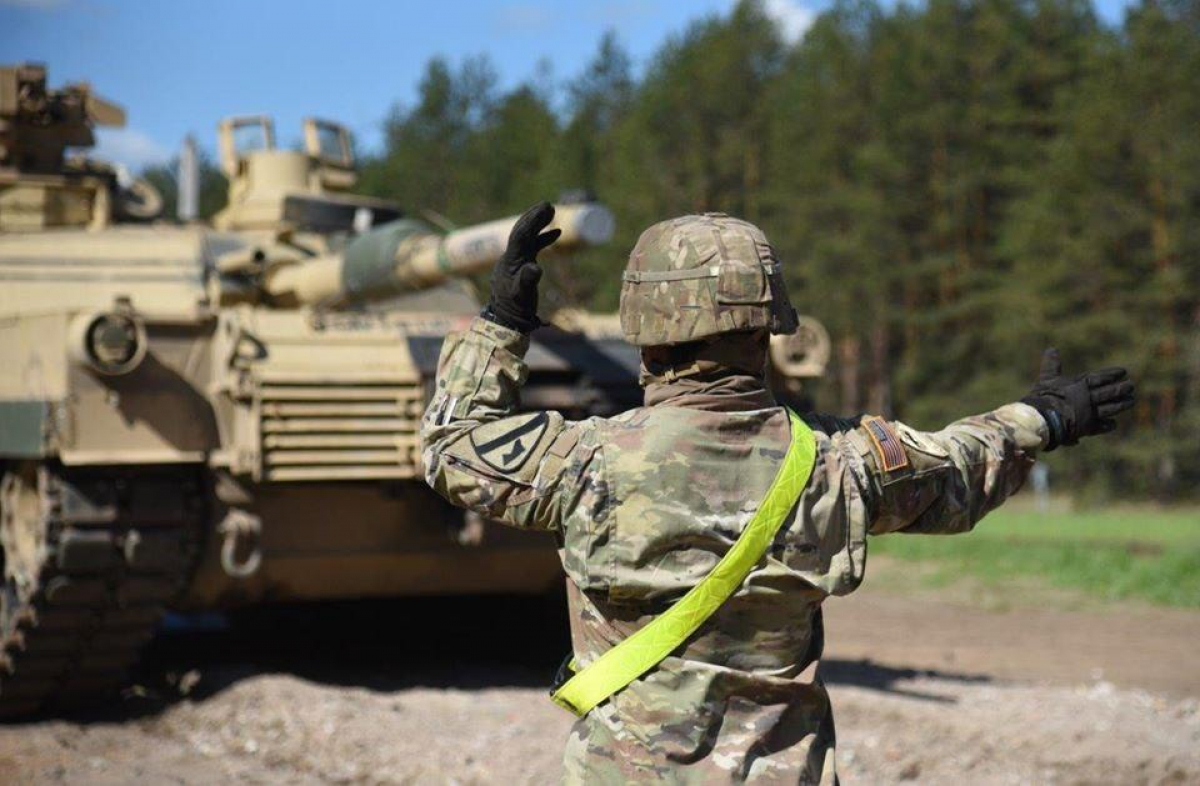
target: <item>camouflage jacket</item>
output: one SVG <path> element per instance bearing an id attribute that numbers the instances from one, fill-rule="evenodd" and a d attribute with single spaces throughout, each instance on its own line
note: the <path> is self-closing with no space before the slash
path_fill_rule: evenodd
<path id="1" fill-rule="evenodd" d="M 867 535 L 896 531 L 938 533 L 964 532 L 1020 486 L 1047 434 L 1040 414 L 1024 404 L 1011 404 L 929 434 L 877 418 L 846 430 L 817 431 L 817 460 L 811 478 L 769 552 L 731 599 L 675 654 L 575 724 L 565 758 L 567 781 L 588 783 L 745 781 L 834 782 L 834 732 L 829 699 L 816 670 L 822 649 L 821 603 L 828 595 L 850 593 L 863 580 Z M 772 482 L 790 439 L 788 417 L 764 390 L 729 407 L 682 395 L 611 418 L 568 422 L 554 412 L 515 413 L 529 339 L 480 318 L 467 331 L 449 336 L 442 350 L 435 394 L 423 421 L 424 459 L 428 483 L 449 501 L 516 527 L 556 531 L 568 581 L 574 653 L 583 666 L 699 583 L 736 539 Z"/>

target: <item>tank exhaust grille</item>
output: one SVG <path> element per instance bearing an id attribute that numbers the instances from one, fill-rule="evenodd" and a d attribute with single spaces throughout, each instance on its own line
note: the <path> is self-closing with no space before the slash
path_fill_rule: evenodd
<path id="1" fill-rule="evenodd" d="M 260 398 L 263 480 L 279 482 L 341 480 L 404 479 L 420 477 L 419 425 L 424 405 L 421 387 L 401 375 L 387 378 L 377 372 L 361 374 L 357 380 L 351 372 L 341 371 L 330 377 L 275 372 L 261 381 Z"/>

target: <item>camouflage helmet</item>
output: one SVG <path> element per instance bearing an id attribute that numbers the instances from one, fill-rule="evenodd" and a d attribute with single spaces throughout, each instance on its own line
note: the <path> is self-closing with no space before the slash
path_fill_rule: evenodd
<path id="1" fill-rule="evenodd" d="M 643 232 L 631 254 L 624 274 L 620 302 L 621 327 L 626 339 L 637 346 L 669 345 L 694 341 L 730 332 L 765 328 L 776 334 L 794 332 L 798 317 L 787 296 L 780 265 L 764 233 L 754 225 L 718 212 L 680 217 L 655 224 Z"/>

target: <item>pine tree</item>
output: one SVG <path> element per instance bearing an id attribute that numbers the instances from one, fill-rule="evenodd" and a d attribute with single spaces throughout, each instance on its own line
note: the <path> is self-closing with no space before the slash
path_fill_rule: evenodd
<path id="1" fill-rule="evenodd" d="M 397 200 L 409 211 L 433 210 L 459 221 L 480 220 L 487 217 L 487 206 L 480 197 L 480 185 L 485 176 L 480 169 L 465 166 L 472 138 L 494 108 L 496 75 L 489 61 L 481 57 L 466 60 L 456 72 L 441 57 L 431 60 L 420 83 L 418 101 L 413 108 L 394 107 L 385 124 L 385 154 L 377 160 L 364 162 L 361 184 L 365 192 Z"/>
<path id="2" fill-rule="evenodd" d="M 1065 108 L 1066 119 L 1052 158 L 1038 184 L 1023 201 L 1006 240 L 1018 262 L 1018 277 L 1027 284 L 1027 296 L 1038 295 L 1043 308 L 1027 320 L 1026 333 L 1062 345 L 1065 355 L 1088 365 L 1115 363 L 1128 364 L 1139 383 L 1141 403 L 1124 439 L 1102 446 L 1086 445 L 1061 462 L 1075 476 L 1105 477 L 1128 488 L 1170 494 L 1200 466 L 1200 423 L 1195 419 L 1197 374 L 1196 341 L 1200 301 L 1200 237 L 1193 224 L 1200 201 L 1200 147 L 1194 130 L 1200 126 L 1200 104 L 1194 86 L 1200 74 L 1200 38 L 1178 10 L 1149 1 L 1130 13 L 1121 36 L 1108 36 L 1090 61 L 1087 75 Z"/>

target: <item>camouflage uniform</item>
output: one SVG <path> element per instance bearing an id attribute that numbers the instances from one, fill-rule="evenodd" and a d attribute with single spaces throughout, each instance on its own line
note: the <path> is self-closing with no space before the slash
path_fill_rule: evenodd
<path id="1" fill-rule="evenodd" d="M 576 723 L 567 746 L 565 771 L 568 782 L 835 782 L 834 729 L 829 699 L 817 671 L 823 643 L 821 603 L 828 595 L 852 592 L 864 576 L 867 534 L 894 532 L 963 533 L 1020 486 L 1047 436 L 1045 421 L 1034 408 L 1017 402 L 928 434 L 882 419 L 817 432 L 817 460 L 811 479 L 769 553 L 738 590 L 682 649 Z M 513 526 L 557 532 L 568 582 L 574 650 L 582 667 L 671 604 L 706 575 L 737 537 L 765 494 L 789 443 L 788 417 L 754 375 L 735 374 L 709 387 L 685 380 L 662 382 L 647 392 L 649 405 L 612 418 L 571 422 L 548 412 L 515 414 L 529 338 L 481 318 L 465 332 L 450 335 L 442 351 L 435 394 L 423 423 L 427 480 L 447 500 Z"/>

